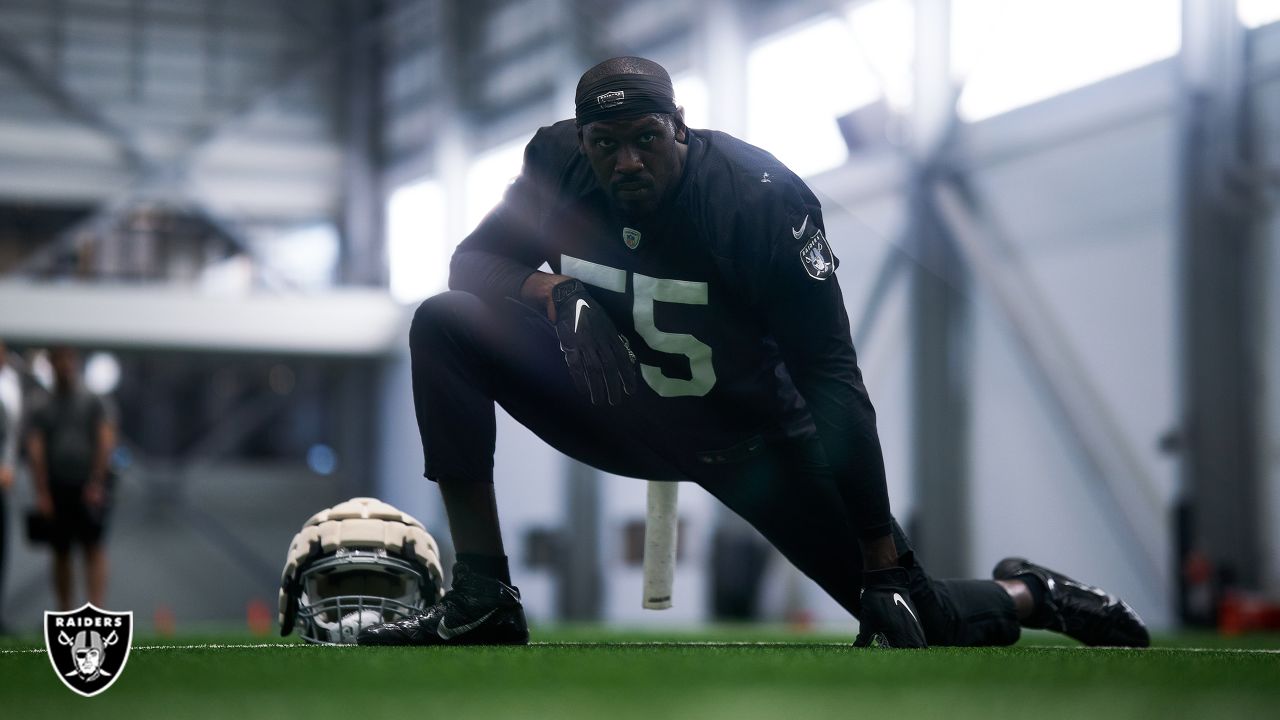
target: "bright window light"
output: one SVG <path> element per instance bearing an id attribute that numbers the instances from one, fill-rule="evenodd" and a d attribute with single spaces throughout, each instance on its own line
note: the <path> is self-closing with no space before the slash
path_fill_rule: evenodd
<path id="1" fill-rule="evenodd" d="M 468 233 L 475 228 L 488 212 L 498 204 L 507 188 L 520 172 L 523 160 L 523 152 L 529 138 L 519 138 L 479 154 L 469 167 L 466 181 L 465 220 Z"/>
<path id="2" fill-rule="evenodd" d="M 47 351 L 41 350 L 36 353 L 30 362 L 30 367 L 31 373 L 39 384 L 46 390 L 52 391 L 54 387 L 54 371 Z"/>
<path id="3" fill-rule="evenodd" d="M 1256 28 L 1266 24 L 1280 21 L 1280 0 L 1237 0 L 1237 12 L 1242 24 L 1249 28 Z"/>
<path id="4" fill-rule="evenodd" d="M 904 111 L 910 104 L 913 93 L 914 33 L 914 8 L 912 0 L 874 0 L 870 2 L 857 2 L 850 5 L 847 17 L 851 27 L 855 49 L 864 57 L 879 81 L 886 101 L 896 110 Z"/>
<path id="5" fill-rule="evenodd" d="M 431 180 L 424 180 L 400 187 L 391 194 L 387 204 L 387 221 L 386 226 L 391 296 L 402 303 L 413 303 L 447 289 L 448 269 L 452 248 L 447 239 L 444 193 L 439 183 Z"/>
<path id="6" fill-rule="evenodd" d="M 290 229 L 284 232 L 263 237 L 257 240 L 255 244 L 260 256 L 267 266 L 279 272 L 301 287 L 315 289 L 332 285 L 334 273 L 338 260 L 340 242 L 337 230 L 331 223 L 313 223 Z"/>
<path id="7" fill-rule="evenodd" d="M 10 365 L 0 366 L 0 422 L 4 422 L 7 427 L 16 427 L 21 406 L 22 396 L 21 379 L 17 372 Z"/>
<path id="8" fill-rule="evenodd" d="M 748 60 L 748 141 L 772 153 L 800 176 L 812 175 L 844 164 L 848 151 L 836 122 L 837 117 L 876 100 L 881 94 L 877 80 L 853 46 L 854 40 L 848 23 L 835 17 L 791 29 L 766 40 L 751 51 Z"/>
<path id="9" fill-rule="evenodd" d="M 693 128 L 708 128 L 709 121 L 708 96 L 706 84 L 699 76 L 687 74 L 673 78 L 673 82 L 676 104 L 684 108 L 684 117 L 686 125 Z"/>
<path id="10" fill-rule="evenodd" d="M 114 392 L 119 383 L 121 376 L 121 367 L 115 355 L 107 352 L 95 352 L 88 355 L 83 368 L 83 382 L 86 388 L 96 395 L 108 395 Z"/>
<path id="11" fill-rule="evenodd" d="M 952 60 L 959 76 L 968 79 L 958 108 L 962 119 L 973 121 L 984 119 L 1174 55 L 1180 48 L 1180 0 L 1077 0 L 1067 3 L 1056 0 L 952 0 Z"/>

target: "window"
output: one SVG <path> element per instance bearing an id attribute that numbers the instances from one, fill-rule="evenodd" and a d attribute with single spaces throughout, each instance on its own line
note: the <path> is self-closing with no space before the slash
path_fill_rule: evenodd
<path id="1" fill-rule="evenodd" d="M 837 117 L 875 100 L 880 94 L 875 77 L 855 51 L 848 24 L 841 19 L 829 18 L 786 31 L 763 42 L 751 51 L 748 58 L 747 140 L 772 153 L 800 176 L 812 175 L 844 164 L 848 151 L 836 122 Z"/>
<path id="2" fill-rule="evenodd" d="M 520 172 L 523 160 L 523 151 L 530 137 L 523 137 L 498 146 L 478 155 L 472 162 L 467 172 L 465 206 L 465 232 L 470 232 L 501 199 L 507 188 Z"/>
<path id="3" fill-rule="evenodd" d="M 673 86 L 677 105 L 684 108 L 684 117 L 686 125 L 693 128 L 708 128 L 709 120 L 708 96 L 705 82 L 698 76 L 686 74 L 673 78 Z"/>
<path id="4" fill-rule="evenodd" d="M 387 246 L 391 295 L 397 300 L 406 303 L 413 303 L 447 289 L 448 265 L 453 245 L 447 241 L 444 193 L 439 183 L 431 180 L 422 180 L 399 188 L 392 193 L 387 204 Z"/>
<path id="5" fill-rule="evenodd" d="M 769 151 L 802 177 L 843 165 L 849 153 L 836 121 L 837 117 L 883 98 L 894 109 L 901 110 L 910 104 L 912 88 L 911 64 L 914 45 L 913 10 L 910 0 L 876 0 L 849 4 L 849 11 L 844 17 L 831 17 L 793 28 L 765 40 L 749 53 L 748 64 L 747 140 Z"/>
<path id="6" fill-rule="evenodd" d="M 967 79 L 958 109 L 962 118 L 972 121 L 984 119 L 1174 55 L 1180 48 L 1181 12 L 1179 0 L 1075 0 L 1067 4 L 1056 0 L 952 0 L 952 61 L 959 77 Z"/>
<path id="7" fill-rule="evenodd" d="M 255 245 L 260 257 L 267 267 L 278 272 L 303 288 L 316 289 L 332 285 L 339 254 L 340 241 L 337 229 L 330 223 L 313 223 L 291 228 L 278 234 L 267 235 L 256 240 Z"/>
<path id="8" fill-rule="evenodd" d="M 1249 28 L 1256 28 L 1263 25 L 1280 21 L 1280 3 L 1275 0 L 1237 0 L 1237 12 L 1242 24 Z"/>
<path id="9" fill-rule="evenodd" d="M 903 112 L 909 107 L 913 94 L 913 72 L 915 41 L 914 34 L 914 0 L 875 0 L 871 2 L 854 3 L 847 15 L 855 47 L 876 77 L 886 102 L 897 111 Z"/>

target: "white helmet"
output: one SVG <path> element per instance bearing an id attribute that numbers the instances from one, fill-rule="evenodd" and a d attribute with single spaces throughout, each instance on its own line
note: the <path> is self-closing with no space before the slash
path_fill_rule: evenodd
<path id="1" fill-rule="evenodd" d="M 408 617 L 435 603 L 443 594 L 443 576 L 436 542 L 417 519 L 375 498 L 356 497 L 313 515 L 291 542 L 282 574 L 279 598 L 279 619 L 282 635 L 288 635 L 298 622 L 303 640 L 329 644 L 352 643 L 362 628 Z"/>

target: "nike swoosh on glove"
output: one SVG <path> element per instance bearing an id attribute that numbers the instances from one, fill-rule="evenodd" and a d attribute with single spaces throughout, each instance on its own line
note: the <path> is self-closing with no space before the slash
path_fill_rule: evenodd
<path id="1" fill-rule="evenodd" d="M 884 569 L 864 572 L 861 599 L 860 631 L 854 645 L 860 647 L 926 648 L 928 644 L 915 607 L 908 592 L 909 578 L 906 568 L 893 567 Z"/>
<path id="2" fill-rule="evenodd" d="M 588 396 L 593 404 L 620 404 L 624 394 L 633 394 L 636 386 L 635 356 L 625 338 L 619 334 L 609 317 L 587 292 L 583 283 L 577 280 L 568 280 L 553 286 L 552 297 L 556 314 L 556 330 L 569 372 L 577 389 Z"/>

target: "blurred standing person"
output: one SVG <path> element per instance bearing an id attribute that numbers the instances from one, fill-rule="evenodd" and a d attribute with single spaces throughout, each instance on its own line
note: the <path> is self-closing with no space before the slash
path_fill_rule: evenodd
<path id="1" fill-rule="evenodd" d="M 21 392 L 16 383 L 6 386 L 3 373 L 6 364 L 7 354 L 4 342 L 0 339 L 0 634 L 4 634 L 6 630 L 3 611 L 4 583 L 7 554 L 8 525 L 7 494 L 14 481 L 21 412 Z"/>
<path id="2" fill-rule="evenodd" d="M 80 545 L 84 552 L 88 601 L 99 607 L 103 607 L 107 574 L 107 563 L 102 541 L 108 505 L 108 465 L 115 441 L 115 429 L 107 403 L 84 387 L 81 381 L 79 354 L 71 348 L 58 347 L 50 349 L 50 359 L 54 372 L 54 389 L 47 401 L 33 409 L 27 437 L 27 450 L 35 486 L 37 509 L 52 521 L 53 577 L 59 610 L 72 610 L 72 545 Z"/>

